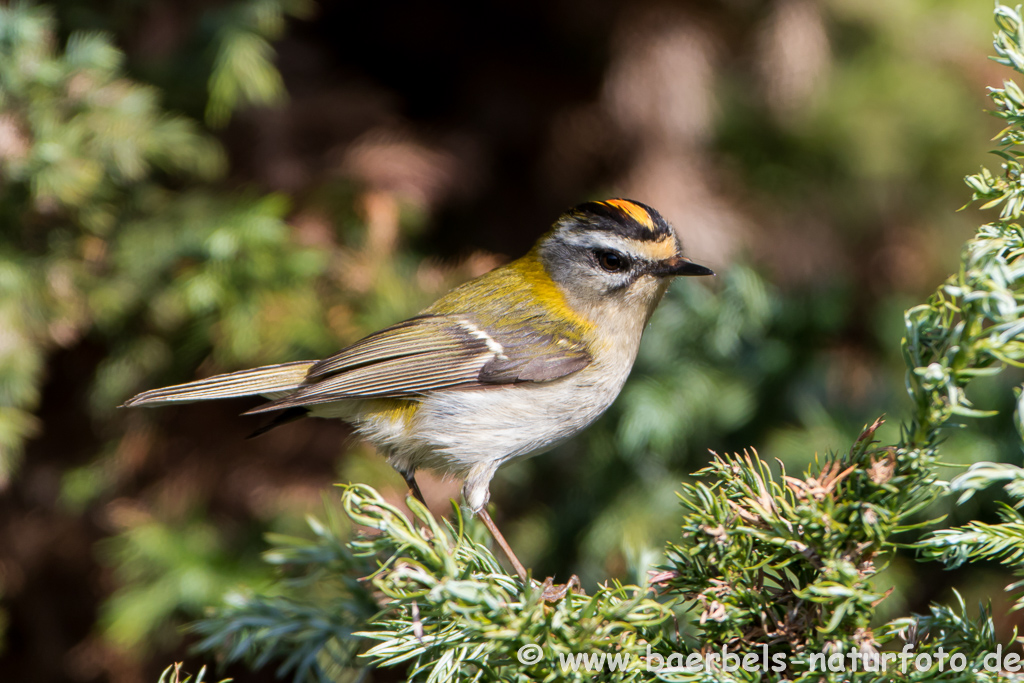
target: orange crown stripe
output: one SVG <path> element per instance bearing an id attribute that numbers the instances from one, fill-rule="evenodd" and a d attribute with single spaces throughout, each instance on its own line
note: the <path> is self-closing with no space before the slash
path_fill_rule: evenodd
<path id="1" fill-rule="evenodd" d="M 653 231 L 655 227 L 654 223 L 649 213 L 641 206 L 631 201 L 620 199 L 612 199 L 601 202 L 601 203 L 614 208 L 620 211 L 648 229 Z"/>

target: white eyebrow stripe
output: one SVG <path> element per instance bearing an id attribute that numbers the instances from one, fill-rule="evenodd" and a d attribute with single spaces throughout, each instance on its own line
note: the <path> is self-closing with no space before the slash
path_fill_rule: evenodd
<path id="1" fill-rule="evenodd" d="M 471 335 L 483 341 L 491 352 L 495 354 L 500 360 L 509 360 L 504 351 L 504 347 L 486 332 L 468 320 L 461 319 L 456 322 Z"/>
<path id="2" fill-rule="evenodd" d="M 593 231 L 568 233 L 561 236 L 564 243 L 572 246 L 590 250 L 597 249 L 614 250 L 643 261 L 657 262 L 675 256 L 678 250 L 675 240 L 668 236 L 655 241 L 641 241 L 622 237 L 613 233 L 607 233 Z"/>
<path id="3" fill-rule="evenodd" d="M 595 249 L 595 248 L 619 251 L 628 254 L 636 253 L 629 241 L 614 234 L 590 231 L 564 234 L 560 238 L 567 244 L 587 249 Z"/>

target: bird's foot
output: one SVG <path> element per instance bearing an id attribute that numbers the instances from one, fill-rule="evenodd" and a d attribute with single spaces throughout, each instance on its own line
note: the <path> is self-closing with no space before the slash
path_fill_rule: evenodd
<path id="1" fill-rule="evenodd" d="M 545 602 L 554 603 L 563 599 L 571 590 L 573 594 L 586 596 L 586 594 L 581 585 L 580 579 L 574 573 L 565 584 L 553 585 L 554 577 L 547 577 L 542 584 L 542 597 Z"/>

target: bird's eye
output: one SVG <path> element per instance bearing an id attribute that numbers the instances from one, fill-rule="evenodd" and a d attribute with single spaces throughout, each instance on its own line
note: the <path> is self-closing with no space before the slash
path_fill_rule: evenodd
<path id="1" fill-rule="evenodd" d="M 599 265 L 605 270 L 609 272 L 619 272 L 627 269 L 629 265 L 628 259 L 620 253 L 613 251 L 600 251 L 595 252 Z"/>

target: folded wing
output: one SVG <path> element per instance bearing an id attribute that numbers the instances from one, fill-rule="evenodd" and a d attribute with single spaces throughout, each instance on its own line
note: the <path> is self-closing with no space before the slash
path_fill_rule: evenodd
<path id="1" fill-rule="evenodd" d="M 532 337 L 520 331 L 515 334 L 500 330 L 485 331 L 468 316 L 427 315 L 414 318 L 369 336 L 331 357 L 317 363 L 310 368 L 305 385 L 286 396 L 249 412 L 254 413 L 353 399 L 411 397 L 437 389 L 481 387 L 528 381 L 549 381 L 584 368 L 592 360 L 580 344 L 548 335 Z"/>

